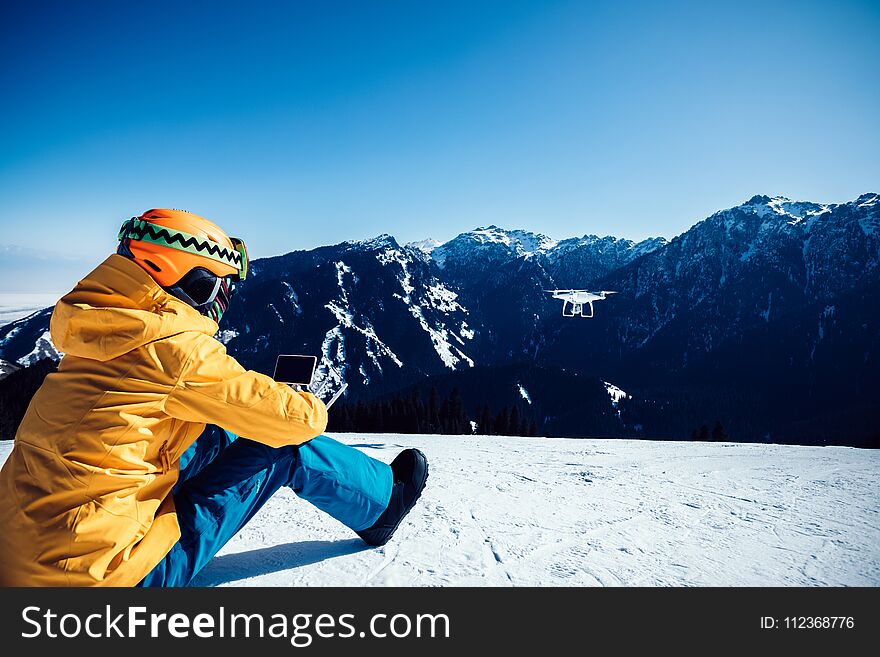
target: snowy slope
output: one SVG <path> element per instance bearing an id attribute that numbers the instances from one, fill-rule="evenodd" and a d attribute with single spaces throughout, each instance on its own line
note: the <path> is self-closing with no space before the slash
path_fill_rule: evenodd
<path id="1" fill-rule="evenodd" d="M 449 436 L 349 435 L 339 437 L 388 462 L 403 446 L 419 446 L 432 464 L 427 488 L 410 520 L 386 548 L 368 549 L 348 530 L 283 489 L 197 578 L 200 585 L 503 585 L 717 585 L 728 586 L 762 585 L 880 585 L 880 452 L 836 447 L 819 448 L 766 445 Z M 4 459 L 12 443 L 0 443 L 0 460 Z"/>
<path id="2" fill-rule="evenodd" d="M 0 326 L 25 317 L 39 310 L 55 304 L 62 294 L 54 293 L 43 294 L 39 293 L 0 293 Z"/>
<path id="3" fill-rule="evenodd" d="M 13 372 L 19 370 L 20 366 L 14 363 L 0 359 L 0 379 L 4 378 Z"/>

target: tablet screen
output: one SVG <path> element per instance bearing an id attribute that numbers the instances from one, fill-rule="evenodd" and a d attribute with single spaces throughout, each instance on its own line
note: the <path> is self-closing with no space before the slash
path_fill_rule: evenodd
<path id="1" fill-rule="evenodd" d="M 315 356 L 295 355 L 279 355 L 276 362 L 275 372 L 273 378 L 277 381 L 289 384 L 307 385 L 311 384 L 317 360 Z"/>

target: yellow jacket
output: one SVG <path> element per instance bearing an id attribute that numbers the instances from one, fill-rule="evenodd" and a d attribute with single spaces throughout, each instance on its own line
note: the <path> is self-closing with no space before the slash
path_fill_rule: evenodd
<path id="1" fill-rule="evenodd" d="M 55 345 L 65 353 L 58 372 L 49 375 L 31 402 L 16 435 L 14 447 L 0 474 L 0 585 L 78 586 L 136 584 L 163 558 L 180 536 L 171 490 L 179 476 L 179 458 L 210 422 L 239 435 L 275 447 L 304 443 L 324 431 L 328 414 L 322 402 L 308 393 L 298 393 L 260 373 L 245 370 L 213 336 L 218 325 L 163 290 L 137 263 L 113 254 L 56 304 L 49 328 Z"/>

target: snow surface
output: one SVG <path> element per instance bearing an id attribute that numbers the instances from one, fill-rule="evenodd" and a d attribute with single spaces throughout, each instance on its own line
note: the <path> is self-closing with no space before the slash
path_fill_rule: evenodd
<path id="1" fill-rule="evenodd" d="M 557 245 L 557 241 L 545 235 L 523 230 L 505 230 L 493 225 L 485 228 L 481 227 L 464 234 L 479 245 L 492 244 L 501 244 L 512 249 L 520 255 L 532 255 L 550 250 Z"/>
<path id="2" fill-rule="evenodd" d="M 405 246 L 416 249 L 425 253 L 429 254 L 435 249 L 443 243 L 433 238 L 427 238 L 422 240 L 408 243 Z"/>
<path id="3" fill-rule="evenodd" d="M 759 585 L 880 585 L 880 452 L 850 448 L 615 440 L 337 434 L 333 435 L 387 462 L 403 447 L 419 446 L 430 460 L 430 475 L 424 495 L 390 544 L 382 548 L 367 548 L 353 533 L 283 488 L 196 578 L 199 585 L 331 586 L 336 585 L 578 585 Z M 12 443 L 0 442 L 0 461 L 4 460 Z"/>
<path id="4" fill-rule="evenodd" d="M 232 339 L 237 338 L 239 334 L 237 330 L 233 329 L 225 329 L 219 331 L 216 336 L 216 339 L 220 342 L 225 345 L 229 343 Z"/>
<path id="5" fill-rule="evenodd" d="M 738 207 L 746 211 L 750 211 L 763 219 L 768 216 L 787 219 L 789 224 L 796 224 L 807 218 L 820 216 L 831 210 L 832 205 L 795 201 L 782 196 L 777 196 L 771 198 L 756 196 L 748 202 Z M 726 210 L 722 212 L 730 212 Z"/>
<path id="6" fill-rule="evenodd" d="M 602 381 L 611 400 L 612 404 L 616 406 L 621 399 L 629 398 L 629 395 L 618 387 L 611 383 L 606 381 Z"/>
<path id="7" fill-rule="evenodd" d="M 37 340 L 33 349 L 31 352 L 17 360 L 18 364 L 25 367 L 29 366 L 43 359 L 48 358 L 58 361 L 63 355 L 54 345 L 49 331 L 47 329 Z"/>
<path id="8" fill-rule="evenodd" d="M 857 200 L 859 203 L 858 207 L 870 207 L 880 202 L 880 195 L 872 193 L 861 195 Z"/>
<path id="9" fill-rule="evenodd" d="M 455 339 L 462 347 L 464 343 L 455 332 L 450 330 L 440 322 L 431 327 L 423 312 L 424 303 L 412 297 L 415 290 L 408 267 L 409 260 L 405 253 L 394 249 L 387 249 L 377 254 L 378 261 L 384 266 L 396 263 L 401 267 L 401 275 L 398 279 L 404 295 L 395 292 L 392 296 L 402 301 L 430 338 L 435 351 L 445 366 L 454 371 L 461 361 L 469 367 L 474 367 L 474 361 L 450 342 L 450 338 Z M 459 296 L 434 278 L 434 284 L 428 286 L 426 292 L 427 300 L 431 307 L 445 314 L 456 311 L 467 311 L 455 300 Z M 465 328 L 466 324 L 462 324 L 458 332 L 466 337 Z"/>
<path id="10" fill-rule="evenodd" d="M 62 294 L 50 293 L 0 293 L 0 326 L 25 317 L 33 313 L 55 304 Z"/>
<path id="11" fill-rule="evenodd" d="M 341 330 L 344 327 L 360 333 L 365 339 L 366 354 L 379 372 L 383 372 L 383 368 L 378 358 L 379 355 L 388 357 L 397 367 L 403 367 L 403 363 L 398 357 L 385 343 L 380 340 L 368 318 L 361 318 L 362 326 L 358 326 L 350 309 L 350 303 L 343 276 L 348 273 L 352 278 L 353 282 L 357 282 L 357 278 L 350 267 L 341 262 L 336 262 L 337 278 L 340 294 L 338 300 L 328 302 L 325 306 L 334 316 L 338 322 L 337 326 L 326 334 L 322 348 L 322 365 L 318 369 L 318 376 L 315 383 L 323 381 L 327 364 L 335 362 L 330 356 L 328 340 L 338 339 L 340 347 L 337 351 L 336 365 L 337 369 L 345 366 L 345 361 L 339 359 L 340 348 L 344 357 L 344 336 Z M 361 366 L 361 374 L 365 384 L 369 382 L 369 378 Z M 343 383 L 339 381 L 334 383 Z"/>
<path id="12" fill-rule="evenodd" d="M 0 380 L 1 380 L 13 372 L 19 370 L 19 366 L 15 363 L 0 359 Z"/>

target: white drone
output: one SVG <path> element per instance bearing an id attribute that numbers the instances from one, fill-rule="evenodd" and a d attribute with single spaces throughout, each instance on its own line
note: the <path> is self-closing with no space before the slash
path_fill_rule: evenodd
<path id="1" fill-rule="evenodd" d="M 608 291 L 592 292 L 585 290 L 569 290 L 544 290 L 552 295 L 552 297 L 563 301 L 562 315 L 565 317 L 572 317 L 579 316 L 585 318 L 592 318 L 594 315 L 593 302 L 603 300 L 609 295 L 615 294 L 615 291 Z M 589 314 L 585 314 L 585 307 L 589 306 Z M 571 306 L 570 312 L 566 311 Z"/>

